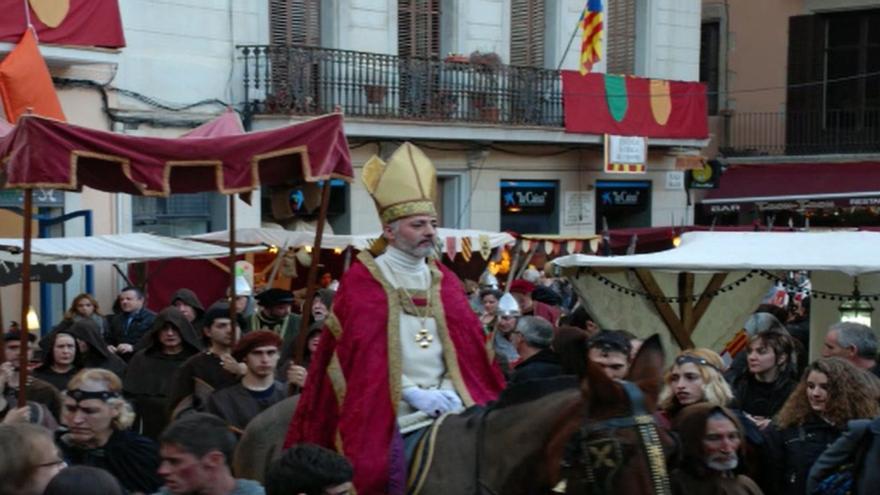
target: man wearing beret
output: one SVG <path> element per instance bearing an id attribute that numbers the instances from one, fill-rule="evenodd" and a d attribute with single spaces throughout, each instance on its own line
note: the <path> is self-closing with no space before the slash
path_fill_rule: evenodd
<path id="1" fill-rule="evenodd" d="M 275 379 L 275 370 L 280 356 L 281 338 L 273 332 L 265 330 L 257 330 L 249 333 L 240 339 L 232 353 L 236 361 L 245 363 L 246 371 L 240 382 L 214 392 L 209 398 L 207 404 L 207 411 L 225 420 L 234 429 L 242 433 L 249 422 L 258 414 L 272 405 L 286 398 L 286 387 Z"/>
<path id="2" fill-rule="evenodd" d="M 536 287 L 533 283 L 523 279 L 517 279 L 512 282 L 510 286 L 509 291 L 517 301 L 523 316 L 535 316 L 543 318 L 556 327 L 560 314 L 560 310 L 553 306 L 534 300 L 532 294 Z"/>
<path id="3" fill-rule="evenodd" d="M 168 404 L 171 420 L 190 412 L 204 412 L 207 400 L 213 391 L 236 383 L 244 372 L 238 362 L 232 356 L 232 344 L 235 334 L 239 331 L 244 320 L 241 314 L 236 314 L 238 320 L 234 326 L 229 317 L 229 306 L 225 303 L 215 303 L 203 315 L 203 333 L 209 341 L 209 348 L 192 356 L 180 366 L 173 376 L 168 394 Z"/>
<path id="4" fill-rule="evenodd" d="M 469 304 L 459 279 L 434 258 L 437 222 L 433 199 L 436 191 L 435 171 L 428 157 L 411 143 L 405 143 L 385 162 L 375 156 L 364 166 L 362 178 L 377 207 L 383 227 L 383 237 L 358 255 L 358 259 L 344 275 L 309 369 L 309 377 L 288 432 L 285 447 L 305 441 L 336 449 L 353 462 L 355 488 L 360 495 L 403 494 L 406 489 L 404 434 L 427 425 L 439 415 L 494 400 L 503 387 L 503 379 L 497 367 L 493 367 L 485 351 L 482 326 Z"/>

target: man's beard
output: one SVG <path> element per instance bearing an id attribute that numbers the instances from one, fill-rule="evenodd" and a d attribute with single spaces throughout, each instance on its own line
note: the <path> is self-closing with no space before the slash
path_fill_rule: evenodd
<path id="1" fill-rule="evenodd" d="M 710 455 L 706 460 L 707 467 L 716 471 L 729 471 L 735 469 L 738 465 L 738 458 L 735 452 L 731 455 L 717 454 Z"/>
<path id="2" fill-rule="evenodd" d="M 416 258 L 422 258 L 429 257 L 434 252 L 434 248 L 433 244 L 421 246 L 417 243 L 411 243 L 403 239 L 398 238 L 394 245 L 395 247 L 408 254 Z"/>

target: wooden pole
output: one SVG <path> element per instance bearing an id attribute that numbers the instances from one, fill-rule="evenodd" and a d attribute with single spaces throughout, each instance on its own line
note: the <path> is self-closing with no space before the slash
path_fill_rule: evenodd
<path id="1" fill-rule="evenodd" d="M 235 194 L 229 194 L 229 248 L 230 252 L 229 257 L 229 261 L 230 289 L 229 287 L 230 298 L 229 309 L 230 323 L 233 329 L 232 338 L 232 348 L 236 345 L 240 329 L 237 330 L 236 319 L 236 270 L 235 266 L 236 262 L 236 219 Z"/>
<path id="2" fill-rule="evenodd" d="M 24 199 L 23 213 L 22 217 L 24 222 L 23 235 L 23 252 L 21 278 L 22 276 L 21 314 L 19 326 L 20 330 L 19 384 L 18 407 L 24 407 L 27 403 L 27 394 L 26 389 L 29 363 L 28 359 L 29 331 L 27 319 L 31 295 L 31 283 L 30 279 L 31 269 L 31 247 L 32 225 L 33 195 L 32 189 L 26 187 L 23 191 Z"/>
<path id="3" fill-rule="evenodd" d="M 296 341 L 294 356 L 294 362 L 300 365 L 303 361 L 308 332 L 309 320 L 311 313 L 312 300 L 316 291 L 317 272 L 320 264 L 321 247 L 324 227 L 326 220 L 330 193 L 331 181 L 328 177 L 324 182 L 321 199 L 321 204 L 316 228 L 315 239 L 312 252 L 312 262 L 308 273 L 306 291 L 305 303 L 302 310 L 302 316 L 300 328 Z"/>

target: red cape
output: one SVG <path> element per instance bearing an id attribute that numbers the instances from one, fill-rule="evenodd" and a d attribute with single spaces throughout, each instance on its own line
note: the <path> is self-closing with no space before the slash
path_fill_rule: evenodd
<path id="1" fill-rule="evenodd" d="M 310 364 L 307 384 L 301 396 L 285 440 L 285 448 L 297 443 L 308 442 L 336 449 L 354 464 L 354 483 L 360 495 L 387 494 L 390 468 L 389 455 L 392 441 L 397 433 L 396 413 L 400 392 L 400 352 L 389 345 L 389 312 L 398 305 L 386 295 L 386 287 L 372 275 L 379 269 L 365 251 L 343 277 L 317 351 Z M 482 327 L 466 299 L 464 290 L 458 278 L 441 264 L 434 261 L 431 265 L 435 280 L 439 278 L 439 290 L 443 311 L 437 318 L 439 339 L 444 345 L 448 371 L 466 406 L 495 400 L 505 384 L 500 371 L 489 362 L 485 351 Z M 447 332 L 442 331 L 444 319 Z M 399 341 L 392 336 L 392 344 Z"/>

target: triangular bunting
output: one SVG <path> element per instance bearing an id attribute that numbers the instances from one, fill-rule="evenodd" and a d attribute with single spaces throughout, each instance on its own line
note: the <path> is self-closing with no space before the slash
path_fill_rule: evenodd
<path id="1" fill-rule="evenodd" d="M 480 234 L 479 238 L 479 242 L 480 254 L 483 260 L 488 260 L 491 254 L 491 246 L 489 236 L 486 234 Z"/>
<path id="2" fill-rule="evenodd" d="M 457 253 L 456 244 L 456 236 L 450 236 L 445 238 L 445 248 L 447 257 L 453 262 Z"/>
<path id="3" fill-rule="evenodd" d="M 472 240 L 468 237 L 462 237 L 461 242 L 461 250 L 462 258 L 467 262 L 471 261 L 472 253 Z"/>
<path id="4" fill-rule="evenodd" d="M 32 30 L 28 28 L 18 44 L 0 64 L 0 93 L 7 120 L 12 123 L 29 110 L 34 114 L 59 120 L 66 120 L 56 93 L 54 85 L 46 64 L 41 54 Z"/>

